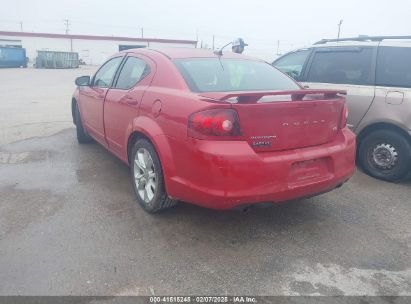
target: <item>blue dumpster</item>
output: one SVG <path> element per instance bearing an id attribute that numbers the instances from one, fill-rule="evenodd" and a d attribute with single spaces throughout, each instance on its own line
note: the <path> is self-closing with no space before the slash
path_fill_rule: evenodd
<path id="1" fill-rule="evenodd" d="M 24 48 L 14 47 L 0 47 L 0 68 L 4 68 L 27 67 L 26 55 L 26 51 Z"/>

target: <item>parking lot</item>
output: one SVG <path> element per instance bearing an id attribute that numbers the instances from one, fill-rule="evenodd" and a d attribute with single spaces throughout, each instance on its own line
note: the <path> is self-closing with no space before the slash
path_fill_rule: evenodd
<path id="1" fill-rule="evenodd" d="M 182 203 L 170 210 L 156 215 L 147 214 L 136 203 L 130 182 L 128 168 L 98 144 L 78 145 L 71 119 L 70 102 L 76 76 L 92 74 L 96 67 L 84 67 L 72 70 L 0 69 L 0 295 L 179 295 L 183 294 L 326 295 L 411 295 L 411 182 L 392 184 L 373 179 L 358 171 L 352 179 L 341 188 L 317 197 L 283 204 L 267 209 L 255 209 L 245 213 L 237 211 L 213 211 Z"/>

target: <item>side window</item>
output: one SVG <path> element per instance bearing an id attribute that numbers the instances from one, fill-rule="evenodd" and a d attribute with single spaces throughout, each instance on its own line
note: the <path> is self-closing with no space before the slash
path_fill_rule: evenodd
<path id="1" fill-rule="evenodd" d="M 300 50 L 302 51 L 297 51 L 290 54 L 286 55 L 273 63 L 273 65 L 283 72 L 287 74 L 297 80 L 300 78 L 303 66 L 310 52 L 309 50 Z"/>
<path id="2" fill-rule="evenodd" d="M 359 48 L 359 49 L 343 51 L 325 51 L 321 50 L 316 52 L 313 59 L 307 79 L 308 82 L 330 83 L 341 84 L 368 85 L 372 85 L 372 48 Z"/>
<path id="3" fill-rule="evenodd" d="M 105 88 L 109 87 L 117 69 L 119 65 L 123 58 L 124 57 L 116 57 L 112 59 L 111 59 L 104 64 L 97 72 L 94 77 L 93 83 L 93 87 L 94 86 Z"/>
<path id="4" fill-rule="evenodd" d="M 376 85 L 383 86 L 402 87 L 411 88 L 411 48 L 399 47 L 379 47 L 377 60 L 376 79 Z"/>
<path id="5" fill-rule="evenodd" d="M 128 57 L 124 65 L 121 70 L 115 87 L 119 89 L 129 89 L 131 88 L 149 73 L 149 66 L 141 59 L 134 57 Z"/>

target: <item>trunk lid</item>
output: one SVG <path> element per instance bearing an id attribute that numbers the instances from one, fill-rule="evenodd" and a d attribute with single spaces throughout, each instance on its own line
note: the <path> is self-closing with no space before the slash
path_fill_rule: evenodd
<path id="1" fill-rule="evenodd" d="M 253 149 L 257 151 L 277 151 L 301 148 L 324 144 L 333 140 L 338 132 L 346 98 L 339 95 L 343 91 L 319 90 L 299 90 L 293 91 L 247 92 L 224 92 L 202 93 L 201 96 L 213 100 L 230 102 L 233 109 L 237 111 L 239 118 L 241 130 L 245 138 Z"/>

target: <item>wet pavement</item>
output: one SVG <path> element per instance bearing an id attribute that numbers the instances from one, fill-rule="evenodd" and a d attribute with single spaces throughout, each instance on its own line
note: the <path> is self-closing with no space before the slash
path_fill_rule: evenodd
<path id="1" fill-rule="evenodd" d="M 0 295 L 160 295 L 192 294 L 311 295 L 411 295 L 411 182 L 392 184 L 376 180 L 359 172 L 341 188 L 321 196 L 280 205 L 266 209 L 257 209 L 244 213 L 237 211 L 214 211 L 182 203 L 166 212 L 155 215 L 146 214 L 135 201 L 127 167 L 97 144 L 78 145 L 72 124 L 49 131 L 39 128 L 26 133 L 23 128 L 20 135 L 3 135 L 0 150 Z M 56 110 L 65 119 L 70 116 L 69 104 L 65 99 Z M 20 92 L 14 91 L 14 101 L 18 102 Z M 53 115 L 46 113 L 45 122 Z M 4 110 L 8 107 L 3 104 L 0 109 Z M 25 116 L 19 113 L 17 120 Z"/>
<path id="2" fill-rule="evenodd" d="M 71 97 L 75 88 L 74 79 L 79 76 L 86 75 L 92 75 L 98 67 L 96 66 L 82 66 L 78 69 L 58 69 L 54 70 L 29 68 L 25 69 L 0 69 L 0 145 L 12 142 L 17 140 L 53 134 L 63 129 L 73 127 L 70 109 Z"/>
<path id="3" fill-rule="evenodd" d="M 158 215 L 149 215 L 138 206 L 133 196 L 127 167 L 97 144 L 77 145 L 73 128 L 48 137 L 30 139 L 7 145 L 2 152 L 0 167 L 0 294 L 57 295 L 63 294 L 100 295 L 125 294 L 308 294 L 411 294 L 411 261 L 410 184 L 391 184 L 378 181 L 358 172 L 355 177 L 342 188 L 327 194 L 266 209 L 254 210 L 244 213 L 236 211 L 213 211 L 182 203 L 169 211 Z"/>

